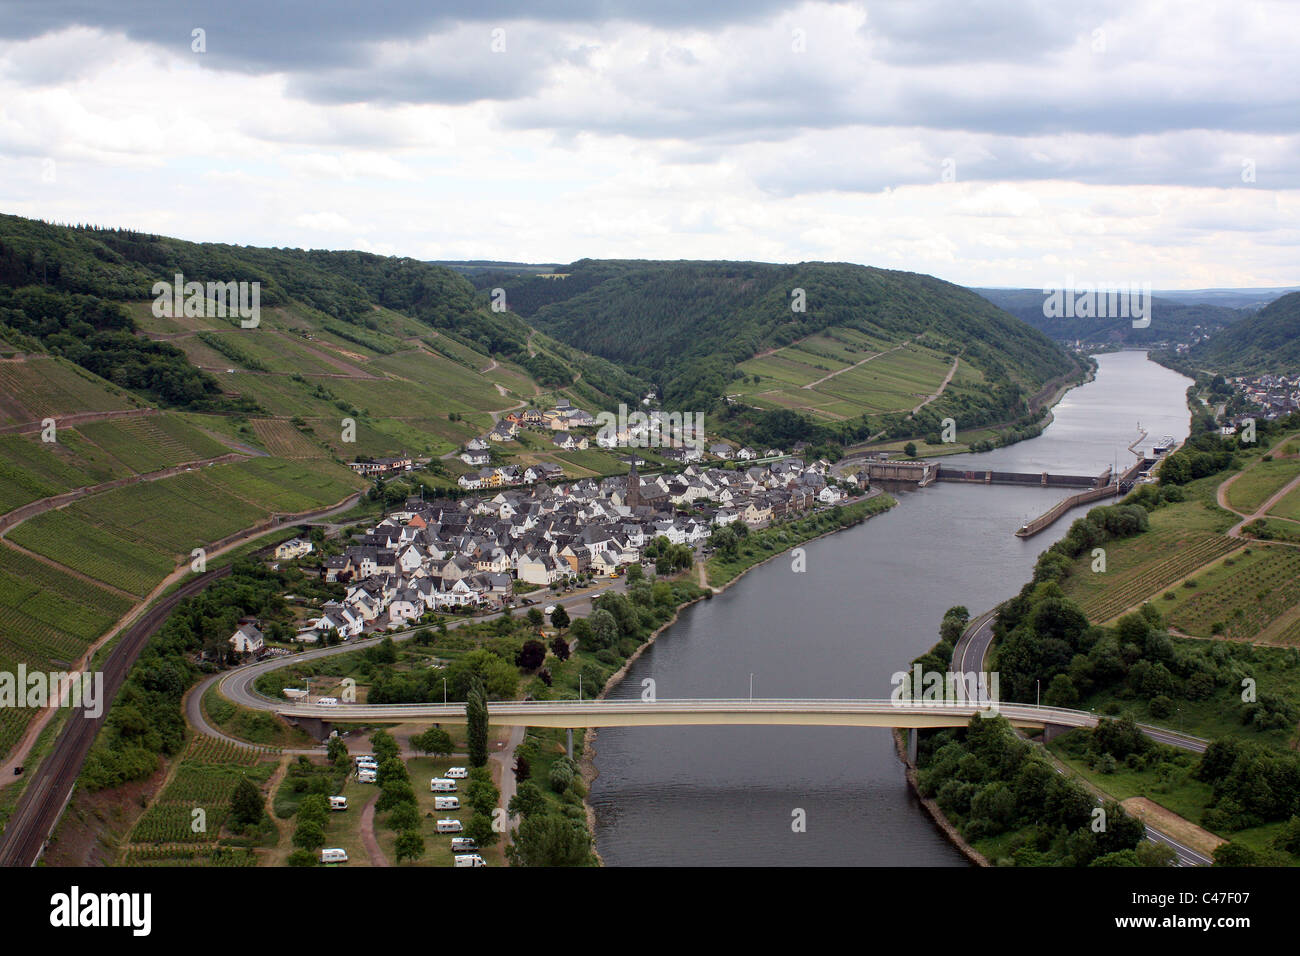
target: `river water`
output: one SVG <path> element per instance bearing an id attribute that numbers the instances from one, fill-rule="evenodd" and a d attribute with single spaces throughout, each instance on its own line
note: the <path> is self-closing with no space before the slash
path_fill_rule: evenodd
<path id="1" fill-rule="evenodd" d="M 963 603 L 976 615 L 1017 592 L 1028 579 L 1038 554 L 1063 534 L 1078 510 L 1027 542 L 1012 533 L 1027 518 L 1046 510 L 1071 490 L 943 483 L 898 495 L 901 505 L 865 524 L 805 545 L 807 572 L 795 574 L 789 554 L 752 570 L 722 594 L 690 607 L 640 658 L 611 697 L 639 697 L 643 679 L 652 678 L 658 698 L 735 697 L 754 697 L 889 697 L 892 675 L 936 642 L 939 621 L 947 607 Z M 667 727 L 603 729 L 595 739 L 597 779 L 588 797 L 595 813 L 597 847 L 607 865 L 966 865 L 910 794 L 888 730 L 872 728 Z M 1005 470 L 1096 474 L 1116 462 L 1127 466 L 1139 420 L 1150 433 L 1143 450 L 1165 435 L 1186 438 L 1189 422 L 1184 393 L 1191 380 L 1150 362 L 1141 351 L 1100 354 L 1096 380 L 1070 391 L 1056 407 L 1054 422 L 1038 438 L 980 455 L 955 456 L 942 462 Z M 804 832 L 794 832 L 795 817 L 805 820 Z"/>

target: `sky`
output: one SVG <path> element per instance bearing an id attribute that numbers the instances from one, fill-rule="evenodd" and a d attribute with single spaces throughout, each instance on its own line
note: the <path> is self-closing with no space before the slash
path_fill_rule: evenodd
<path id="1" fill-rule="evenodd" d="M 568 262 L 582 257 L 846 261 L 932 274 L 967 286 L 1136 285 L 1168 289 L 1300 285 L 1300 2 L 877 0 L 867 3 L 781 2 L 777 0 L 545 0 L 519 5 L 492 0 L 331 2 L 0 0 L 0 211 L 58 222 L 128 227 L 194 240 L 252 245 L 361 250 L 419 258 Z"/>

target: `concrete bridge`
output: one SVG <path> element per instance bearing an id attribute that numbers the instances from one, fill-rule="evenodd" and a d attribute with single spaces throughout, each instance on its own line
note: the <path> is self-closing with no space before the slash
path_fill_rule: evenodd
<path id="1" fill-rule="evenodd" d="M 650 701 L 634 700 L 489 702 L 489 723 L 501 726 L 539 726 L 563 728 L 633 726 L 734 725 L 833 726 L 903 728 L 935 728 L 965 726 L 974 714 L 1002 715 L 1016 727 L 1043 728 L 1049 737 L 1076 727 L 1094 727 L 1100 718 L 1088 712 L 1016 703 L 988 703 L 962 700 L 820 699 L 683 699 Z M 276 703 L 270 709 L 324 739 L 333 724 L 420 723 L 465 723 L 465 704 L 328 704 Z"/>

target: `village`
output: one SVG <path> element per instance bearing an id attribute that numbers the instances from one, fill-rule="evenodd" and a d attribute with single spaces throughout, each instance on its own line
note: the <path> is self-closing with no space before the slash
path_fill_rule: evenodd
<path id="1" fill-rule="evenodd" d="M 527 592 L 620 576 L 629 566 L 652 560 L 668 545 L 703 551 L 714 529 L 737 523 L 757 529 L 810 510 L 841 504 L 866 492 L 856 475 L 832 476 L 828 461 L 785 457 L 743 469 L 690 464 L 677 473 L 641 476 L 636 469 L 641 460 L 632 454 L 627 476 L 550 482 L 542 469 L 528 468 L 518 471 L 523 488 L 502 488 L 493 495 L 468 496 L 457 500 L 412 498 L 364 532 L 341 544 L 341 552 L 321 559 L 318 571 L 326 581 L 345 585 L 346 595 L 327 602 L 298 631 L 293 640 L 304 644 L 331 643 L 374 632 L 404 627 L 439 612 L 496 611 L 513 606 Z M 236 654 L 260 654 L 265 643 L 251 622 L 230 638 Z M 278 561 L 305 559 L 316 549 L 309 539 L 295 538 L 274 549 Z"/>

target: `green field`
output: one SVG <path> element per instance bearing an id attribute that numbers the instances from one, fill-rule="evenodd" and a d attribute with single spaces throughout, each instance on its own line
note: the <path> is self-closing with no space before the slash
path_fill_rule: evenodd
<path id="1" fill-rule="evenodd" d="M 910 410 L 936 391 L 953 365 L 951 357 L 918 345 L 878 340 L 851 329 L 835 328 L 743 363 L 738 368 L 746 376 L 733 386 L 746 404 L 766 409 L 785 408 L 807 412 L 820 421 L 839 420 L 860 415 Z M 976 372 L 960 363 L 952 385 L 970 384 L 983 378 Z"/>
<path id="2" fill-rule="evenodd" d="M 1240 475 L 1227 489 L 1227 502 L 1235 509 L 1244 514 L 1252 514 L 1262 506 L 1266 500 L 1300 474 L 1300 458 L 1283 458 L 1270 461 L 1260 461 Z"/>

